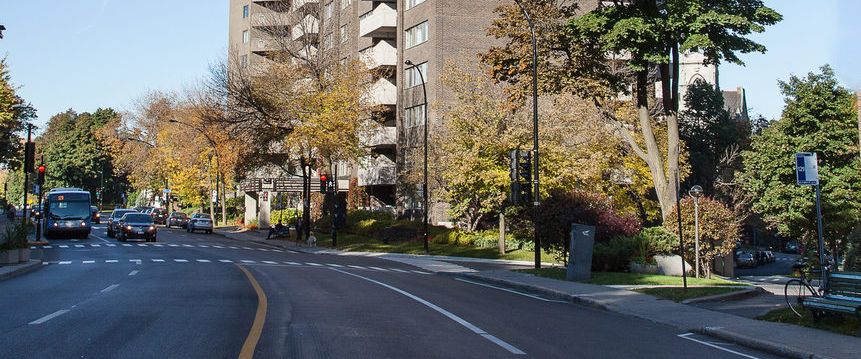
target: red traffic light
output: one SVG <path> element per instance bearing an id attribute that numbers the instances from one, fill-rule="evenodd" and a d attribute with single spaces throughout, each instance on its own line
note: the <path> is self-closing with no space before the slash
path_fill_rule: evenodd
<path id="1" fill-rule="evenodd" d="M 40 165 L 38 168 L 38 172 L 43 174 L 44 172 L 45 174 L 46 169 L 47 168 L 43 165 Z"/>
<path id="2" fill-rule="evenodd" d="M 325 174 L 321 174 L 320 177 L 320 181 L 327 181 L 327 176 Z"/>

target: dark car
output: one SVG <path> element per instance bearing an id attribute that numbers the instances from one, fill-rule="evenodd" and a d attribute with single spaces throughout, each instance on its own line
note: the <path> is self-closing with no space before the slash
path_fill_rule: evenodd
<path id="1" fill-rule="evenodd" d="M 184 229 L 187 227 L 189 218 L 188 218 L 187 214 L 180 212 L 174 212 L 170 214 L 167 220 L 166 227 L 168 228 L 175 227 L 179 227 Z"/>
<path id="2" fill-rule="evenodd" d="M 35 218 L 37 219 L 41 217 L 42 213 L 42 205 L 40 204 L 36 204 L 31 206 L 30 210 L 30 214 L 31 218 Z"/>
<path id="3" fill-rule="evenodd" d="M 737 267 L 742 268 L 753 268 L 757 266 L 757 262 L 752 253 L 745 252 L 738 255 L 736 262 L 737 263 Z"/>
<path id="4" fill-rule="evenodd" d="M 166 210 L 161 208 L 154 208 L 148 213 L 156 224 L 166 224 L 167 220 L 168 214 Z"/>
<path id="5" fill-rule="evenodd" d="M 120 230 L 117 237 L 119 241 L 126 241 L 129 239 L 139 238 L 144 239 L 148 242 L 155 242 L 157 239 L 157 230 L 151 216 L 141 213 L 127 213 L 118 220 Z"/>
<path id="6" fill-rule="evenodd" d="M 208 234 L 212 232 L 213 228 L 213 224 L 211 219 L 208 214 L 197 213 L 192 216 L 188 223 L 186 230 L 189 232 L 194 232 L 198 230 L 201 230 Z"/>
<path id="7" fill-rule="evenodd" d="M 120 229 L 119 225 L 119 221 L 121 217 L 128 213 L 139 213 L 133 209 L 115 209 L 108 218 L 107 223 L 107 233 L 108 237 L 115 237 Z"/>
<path id="8" fill-rule="evenodd" d="M 92 212 L 91 218 L 93 223 L 95 223 L 100 224 L 101 220 L 100 221 L 101 215 L 99 209 L 95 206 L 91 206 L 91 214 Z"/>

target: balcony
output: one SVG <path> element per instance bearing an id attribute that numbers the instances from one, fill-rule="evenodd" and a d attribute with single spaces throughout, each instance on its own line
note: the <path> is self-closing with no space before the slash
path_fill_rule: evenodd
<path id="1" fill-rule="evenodd" d="M 393 147 L 397 144 L 397 131 L 396 127 L 390 126 L 380 126 L 370 131 L 362 138 L 362 144 L 366 147 L 370 148 Z"/>
<path id="2" fill-rule="evenodd" d="M 374 105 L 382 105 L 393 106 L 397 104 L 397 87 L 388 80 L 384 78 L 382 78 L 372 85 L 369 96 L 369 101 Z"/>
<path id="3" fill-rule="evenodd" d="M 315 13 L 319 6 L 319 0 L 294 0 L 292 7 L 293 11 L 298 12 Z"/>
<path id="4" fill-rule="evenodd" d="M 292 29 L 292 38 L 294 41 L 298 41 L 301 39 L 306 42 L 311 43 L 315 43 L 317 36 L 319 32 L 319 21 L 314 17 L 310 15 L 306 15 L 303 19 L 296 24 Z"/>
<path id="5" fill-rule="evenodd" d="M 397 66 L 397 49 L 386 41 L 381 41 L 376 45 L 361 51 L 361 59 L 365 62 L 369 69 L 373 70 L 382 67 L 393 67 Z"/>
<path id="6" fill-rule="evenodd" d="M 380 3 L 375 9 L 360 16 L 359 32 L 359 36 L 363 37 L 382 38 L 395 38 L 397 29 L 397 11 L 385 3 Z"/>
<path id="7" fill-rule="evenodd" d="M 396 167 L 393 161 L 384 156 L 372 157 L 364 157 L 360 160 L 360 164 L 358 170 L 358 186 L 369 186 L 392 185 L 396 184 Z"/>
<path id="8" fill-rule="evenodd" d="M 271 11 L 262 11 L 262 12 L 253 14 L 251 17 L 251 26 L 267 30 L 273 28 L 286 28 L 289 23 L 289 16 L 287 13 L 283 13 Z"/>

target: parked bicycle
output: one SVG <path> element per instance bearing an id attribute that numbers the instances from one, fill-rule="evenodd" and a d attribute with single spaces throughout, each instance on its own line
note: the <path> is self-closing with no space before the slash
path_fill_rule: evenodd
<path id="1" fill-rule="evenodd" d="M 819 297 L 823 294 L 822 290 L 812 284 L 811 279 L 803 268 L 799 270 L 800 274 L 800 278 L 790 279 L 785 285 L 785 299 L 788 306 L 794 313 L 800 317 L 803 316 L 802 311 L 803 307 L 802 305 L 804 298 L 812 296 Z M 822 270 L 811 270 L 809 274 L 812 275 L 819 275 Z M 828 268 L 826 265 L 825 269 L 827 274 Z"/>

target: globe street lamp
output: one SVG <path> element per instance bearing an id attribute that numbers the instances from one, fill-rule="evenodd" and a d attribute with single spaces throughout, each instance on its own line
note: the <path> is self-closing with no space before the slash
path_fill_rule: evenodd
<path id="1" fill-rule="evenodd" d="M 698 185 L 694 185 L 688 192 L 691 197 L 694 198 L 695 206 L 695 274 L 698 279 L 700 275 L 700 264 L 699 233 L 698 210 L 698 199 L 702 196 L 703 192 L 703 188 Z"/>

